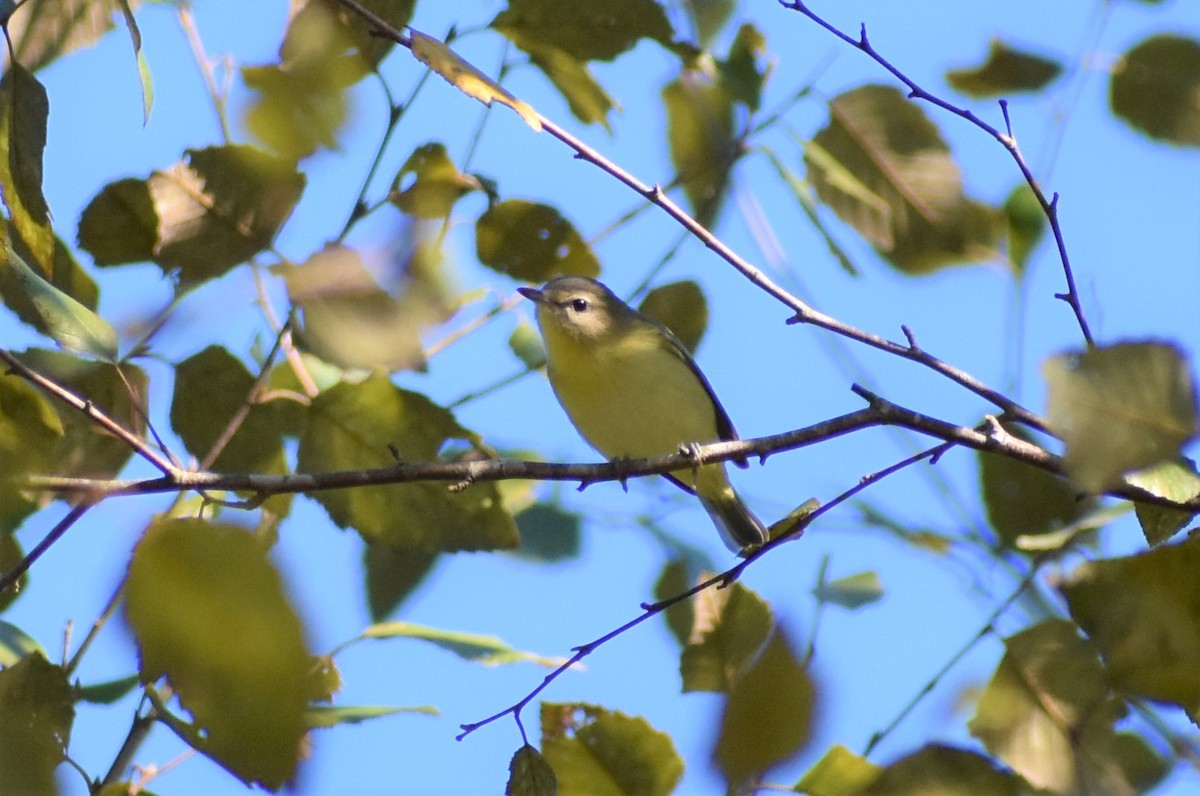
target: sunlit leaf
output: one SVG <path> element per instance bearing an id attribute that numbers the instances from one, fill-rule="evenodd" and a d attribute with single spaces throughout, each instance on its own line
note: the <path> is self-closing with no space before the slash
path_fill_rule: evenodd
<path id="1" fill-rule="evenodd" d="M 882 771 L 881 767 L 852 752 L 844 746 L 838 744 L 829 748 L 821 759 L 808 770 L 793 789 L 808 796 L 856 796 L 874 781 Z"/>
<path id="2" fill-rule="evenodd" d="M 947 82 L 956 89 L 973 97 L 980 98 L 991 97 L 1017 92 L 1039 90 L 1055 79 L 1063 69 L 1056 61 L 1016 49 L 997 39 L 992 39 L 986 61 L 977 67 L 949 70 L 946 75 Z"/>
<path id="3" fill-rule="evenodd" d="M 484 213 L 476 223 L 476 252 L 481 263 L 516 279 L 528 282 L 544 282 L 557 275 L 598 276 L 600 269 L 599 262 L 575 227 L 553 207 L 524 200 L 513 199 L 497 203 Z"/>
<path id="4" fill-rule="evenodd" d="M 54 776 L 55 769 L 64 760 L 75 714 L 66 672 L 61 667 L 50 664 L 41 654 L 31 654 L 0 672 L 0 792 L 7 794 L 50 795 L 58 792 Z"/>
<path id="5" fill-rule="evenodd" d="M 719 735 L 713 754 L 715 760 L 731 788 L 753 776 L 761 774 L 771 767 L 792 758 L 804 748 L 811 736 L 815 697 L 815 689 L 804 666 L 800 662 L 783 632 L 778 628 L 752 667 L 737 681 L 729 695 L 721 720 Z"/>
<path id="6" fill-rule="evenodd" d="M 395 387 L 384 375 L 375 375 L 358 384 L 342 383 L 322 393 L 311 404 L 298 456 L 298 469 L 303 472 L 384 468 L 395 462 L 387 446 L 393 445 L 404 461 L 419 462 L 433 461 L 447 439 L 473 440 L 474 436 L 455 421 L 452 414 L 421 395 Z M 441 482 L 423 482 L 319 492 L 312 496 L 323 505 L 340 528 L 352 527 L 370 541 L 390 543 L 402 549 L 417 549 L 429 552 L 512 548 L 520 543 L 514 521 L 505 509 L 494 483 L 479 483 L 453 493 Z"/>
<path id="7" fill-rule="evenodd" d="M 526 102 L 517 98 L 492 79 L 462 58 L 441 41 L 410 28 L 411 50 L 416 58 L 468 96 L 477 100 L 490 107 L 494 101 L 512 108 L 534 131 L 540 131 L 542 126 L 537 112 Z"/>
<path id="8" fill-rule="evenodd" d="M 601 60 L 608 61 L 632 48 L 640 39 L 648 38 L 667 46 L 672 44 L 674 33 L 662 7 L 653 0 L 609 0 L 591 3 L 563 3 L 558 0 L 509 0 L 508 6 L 493 19 L 491 26 L 520 45 L 523 39 L 556 48 L 582 61 Z"/>
<path id="9" fill-rule="evenodd" d="M 1113 72 L 1110 88 L 1110 101 L 1113 112 L 1141 131 L 1154 138 L 1185 146 L 1200 146 L 1200 41 L 1173 34 L 1159 34 L 1145 40 L 1128 52 Z"/>
<path id="10" fill-rule="evenodd" d="M 314 728 L 330 728 L 340 725 L 358 724 L 371 720 L 399 714 L 417 714 L 435 716 L 439 713 L 436 708 L 430 706 L 410 707 L 376 706 L 311 706 L 306 713 L 307 726 Z"/>
<path id="11" fill-rule="evenodd" d="M 444 144 L 433 142 L 416 148 L 397 174 L 390 200 L 405 213 L 424 219 L 435 219 L 447 217 L 456 201 L 467 193 L 480 189 L 480 183 L 475 177 L 460 172 L 449 157 Z M 405 178 L 412 176 L 411 182 Z"/>
<path id="12" fill-rule="evenodd" d="M 726 692 L 736 689 L 757 661 L 774 628 L 774 619 L 770 606 L 754 592 L 736 582 L 726 589 L 707 589 L 694 597 L 693 622 L 680 662 L 684 692 L 699 691 Z M 701 573 L 701 580 L 712 573 Z"/>
<path id="13" fill-rule="evenodd" d="M 866 571 L 823 583 L 813 590 L 814 595 L 819 601 L 836 605 L 851 610 L 873 603 L 881 599 L 883 595 L 883 586 L 877 574 L 872 571 Z"/>
<path id="14" fill-rule="evenodd" d="M 362 632 L 363 638 L 384 639 L 406 638 L 427 641 L 466 660 L 491 666 L 522 662 L 531 662 L 548 667 L 559 666 L 561 661 L 529 652 L 518 650 L 497 637 L 441 629 L 400 621 L 373 624 Z"/>
<path id="15" fill-rule="evenodd" d="M 1048 225 L 1047 218 L 1033 191 L 1027 183 L 1020 183 L 1009 195 L 1002 208 L 1007 224 L 1007 251 L 1009 263 L 1017 277 L 1023 276 L 1028 266 L 1030 257 L 1044 234 Z"/>
<path id="16" fill-rule="evenodd" d="M 695 353 L 708 325 L 709 313 L 707 300 L 699 284 L 691 280 L 683 280 L 662 285 L 650 291 L 639 305 L 639 310 L 659 321 L 674 333 L 690 352 Z"/>
<path id="17" fill-rule="evenodd" d="M 300 621 L 284 592 L 282 580 L 257 539 L 239 527 L 196 520 L 164 520 L 152 525 L 135 551 L 125 588 L 126 616 L 137 640 L 143 681 L 151 682 L 165 676 L 182 704 L 194 716 L 201 750 L 243 779 L 275 790 L 291 779 L 296 770 L 301 738 L 307 728 L 307 687 L 311 662 Z"/>
<path id="18" fill-rule="evenodd" d="M 439 554 L 412 548 L 402 548 L 389 544 L 368 540 L 363 555 L 366 583 L 366 596 L 371 619 L 377 622 L 383 619 L 397 607 L 422 583 L 432 570 Z"/>
<path id="19" fill-rule="evenodd" d="M 857 796 L 914 796 L 932 794 L 939 796 L 976 796 L 980 794 L 991 796 L 1018 796 L 1027 790 L 1015 775 L 998 769 L 989 759 L 975 752 L 937 744 L 931 744 L 889 765 L 866 789 L 858 792 Z"/>
<path id="20" fill-rule="evenodd" d="M 724 86 L 700 72 L 688 71 L 662 89 L 662 97 L 667 111 L 667 132 L 672 164 L 683 186 L 696 220 L 706 227 L 713 224 L 727 191 L 731 171 L 741 153 L 741 146 L 733 137 L 732 98 Z"/>
<path id="21" fill-rule="evenodd" d="M 1066 443 L 1065 464 L 1073 480 L 1085 491 L 1097 493 L 1118 483 L 1124 472 L 1174 458 L 1182 445 L 1199 431 L 1195 389 L 1184 354 L 1171 344 L 1156 342 L 1126 342 L 1053 357 L 1045 362 L 1042 369 L 1048 385 L 1048 418 L 1051 428 Z"/>
<path id="22" fill-rule="evenodd" d="M 22 3 L 21 13 L 14 14 L 8 25 L 9 33 L 15 44 L 16 60 L 28 70 L 35 71 L 62 56 L 79 49 L 93 45 L 107 32 L 114 27 L 114 19 L 122 0 L 40 0 L 35 3 Z M 136 7 L 138 2 L 131 0 L 130 5 Z"/>
<path id="23" fill-rule="evenodd" d="M 509 777 L 505 791 L 505 796 L 558 796 L 558 784 L 553 770 L 535 747 L 525 744 L 515 753 L 510 762 L 509 769 Z"/>
<path id="24" fill-rule="evenodd" d="M 577 703 L 560 704 L 543 702 L 541 708 L 542 752 L 557 778 L 559 793 L 595 796 L 620 796 L 624 794 L 637 794 L 641 796 L 665 796 L 673 792 L 683 774 L 684 766 L 669 736 L 656 730 L 643 719 L 592 705 Z"/>
<path id="25" fill-rule="evenodd" d="M 1111 682 L 1120 690 L 1146 698 L 1179 705 L 1193 717 L 1200 715 L 1200 595 L 1200 537 L 1190 537 L 1177 544 L 1165 545 L 1135 556 L 1088 562 L 1077 568 L 1063 588 L 1073 618 L 1101 650 Z"/>
<path id="26" fill-rule="evenodd" d="M 836 96 L 830 103 L 830 123 L 815 135 L 805 152 L 809 180 L 819 197 L 901 271 L 915 275 L 956 263 L 986 260 L 994 256 L 998 223 L 993 210 L 964 196 L 959 169 L 938 130 L 919 107 L 891 86 L 867 85 Z"/>
<path id="27" fill-rule="evenodd" d="M 514 551 L 514 555 L 529 560 L 550 563 L 578 557 L 581 549 L 581 516 L 567 511 L 555 504 L 537 503 L 519 512 L 515 517 L 522 544 Z"/>
<path id="28" fill-rule="evenodd" d="M 1126 482 L 1146 490 L 1153 494 L 1180 502 L 1184 502 L 1200 497 L 1200 476 L 1193 461 L 1182 457 L 1178 460 L 1168 461 L 1152 467 L 1130 473 L 1125 478 Z M 1136 502 L 1135 507 L 1137 517 L 1148 543 L 1155 545 L 1164 541 L 1185 527 L 1196 515 L 1192 512 L 1167 508 L 1148 503 Z"/>

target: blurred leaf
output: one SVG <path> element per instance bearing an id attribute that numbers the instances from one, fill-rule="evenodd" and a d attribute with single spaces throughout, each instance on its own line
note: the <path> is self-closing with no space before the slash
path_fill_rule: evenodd
<path id="1" fill-rule="evenodd" d="M 455 202 L 469 192 L 482 189 L 477 178 L 460 172 L 449 157 L 443 144 L 435 142 L 416 147 L 398 173 L 389 199 L 405 213 L 423 219 L 436 219 L 448 217 Z M 414 176 L 407 188 L 399 188 L 408 174 Z"/>
<path id="2" fill-rule="evenodd" d="M 910 275 L 926 273 L 956 263 L 987 260 L 995 256 L 997 225 L 994 210 L 963 195 L 960 172 L 938 130 L 920 108 L 892 86 L 868 85 L 841 94 L 830 102 L 830 123 L 813 137 L 804 154 L 809 179 L 819 198 L 866 239 L 899 270 Z"/>
<path id="3" fill-rule="evenodd" d="M 829 748 L 818 762 L 809 769 L 794 787 L 794 791 L 812 796 L 856 796 L 879 776 L 883 769 L 849 750 L 844 746 L 837 744 Z"/>
<path id="4" fill-rule="evenodd" d="M 1164 462 L 1149 468 L 1130 473 L 1125 477 L 1126 482 L 1146 490 L 1153 494 L 1181 502 L 1200 497 L 1200 478 L 1194 461 L 1181 457 L 1177 460 Z M 1136 515 L 1148 543 L 1154 546 L 1166 540 L 1185 527 L 1196 515 L 1191 512 L 1161 507 L 1153 504 L 1137 502 L 1135 506 Z"/>
<path id="5" fill-rule="evenodd" d="M 62 668 L 51 664 L 40 654 L 32 654 L 0 672 L 0 792 L 25 796 L 49 795 L 58 793 L 54 775 L 55 770 L 65 757 L 74 718 L 74 710 L 67 676 Z"/>
<path id="6" fill-rule="evenodd" d="M 975 752 L 937 744 L 931 744 L 890 765 L 865 789 L 856 796 L 980 796 L 1016 796 L 1027 792 L 1017 777 L 1010 773 L 997 769 L 989 759 Z"/>
<path id="7" fill-rule="evenodd" d="M 543 367 L 546 363 L 546 352 L 544 344 L 534 326 L 522 320 L 509 338 L 508 343 L 510 349 L 528 369 L 537 369 Z"/>
<path id="8" fill-rule="evenodd" d="M 978 451 L 977 459 L 981 491 L 989 522 L 1003 544 L 1012 548 L 1018 537 L 1037 535 L 1056 531 L 1090 511 L 1096 505 L 1092 499 L 1080 499 L 1076 487 L 1063 479 L 1007 456 Z M 1023 441 L 1038 444 L 1032 435 L 1021 426 L 1011 423 L 1003 426 L 1005 432 Z"/>
<path id="9" fill-rule="evenodd" d="M 89 309 L 94 310 L 98 304 L 99 290 L 94 280 L 79 264 L 66 246 L 56 236 L 51 273 L 44 277 L 59 290 Z M 24 287 L 15 270 L 0 267 L 0 297 L 21 321 L 43 333 L 48 334 L 39 310 Z M 20 238 L 10 221 L 0 220 L 0 235 L 7 236 L 16 254 L 27 263 L 33 261 L 33 255 Z"/>
<path id="10" fill-rule="evenodd" d="M 359 54 L 366 62 L 373 71 L 396 44 L 392 40 L 384 36 L 374 35 L 370 26 L 365 24 L 361 17 L 352 10 L 334 0 L 319 0 L 332 8 L 340 21 L 350 35 Z M 415 0 L 358 0 L 359 3 L 398 30 L 408 25 L 414 10 Z"/>
<path id="11" fill-rule="evenodd" d="M 575 227 L 554 208 L 548 205 L 513 199 L 497 203 L 480 216 L 476 224 L 476 251 L 480 262 L 497 271 L 522 281 L 539 283 L 558 275 L 597 276 L 600 270 L 599 262 Z"/>
<path id="12" fill-rule="evenodd" d="M 113 20 L 122 0 L 41 0 L 36 3 L 22 3 L 21 13 L 14 15 L 7 27 L 15 46 L 17 62 L 30 71 L 35 71 L 66 54 L 92 45 L 115 26 Z M 136 8 L 137 2 L 130 2 Z"/>
<path id="13" fill-rule="evenodd" d="M 334 697 L 342 691 L 343 682 L 340 670 L 333 658 L 331 654 L 313 656 L 308 672 L 307 693 L 307 700 L 311 703 L 329 703 L 333 701 Z"/>
<path id="14" fill-rule="evenodd" d="M 388 615 L 406 599 L 425 579 L 432 570 L 439 554 L 416 549 L 406 549 L 368 540 L 364 552 L 364 563 L 367 601 L 371 620 L 378 622 Z"/>
<path id="15" fill-rule="evenodd" d="M 171 424 L 193 456 L 201 460 L 206 457 L 235 414 L 242 410 L 256 379 L 237 358 L 220 346 L 210 346 L 177 365 L 171 409 Z M 277 421 L 274 405 L 255 403 L 210 468 L 219 471 L 281 474 L 287 472 L 287 463 L 283 448 L 283 430 Z"/>
<path id="16" fill-rule="evenodd" d="M 1148 699 L 1180 705 L 1194 719 L 1200 712 L 1200 602 L 1200 537 L 1193 537 L 1176 544 L 1162 546 L 1135 556 L 1088 562 L 1078 568 L 1063 587 L 1071 615 L 1102 652 L 1112 685 L 1123 691 Z"/>
<path id="17" fill-rule="evenodd" d="M 717 66 L 721 85 L 735 101 L 741 103 L 753 114 L 760 108 L 762 89 L 769 73 L 769 67 L 759 68 L 758 59 L 767 54 L 765 36 L 753 24 L 747 23 L 741 26 L 725 61 L 718 62 Z"/>
<path id="18" fill-rule="evenodd" d="M 32 655 L 39 655 L 44 659 L 46 655 L 44 648 L 34 639 L 18 627 L 0 619 L 0 667 L 10 668 L 25 657 Z"/>
<path id="19" fill-rule="evenodd" d="M 19 355 L 22 362 L 31 369 L 45 375 L 103 411 L 112 419 L 134 434 L 142 434 L 145 430 L 145 415 L 143 407 L 149 384 L 145 372 L 134 365 L 87 361 L 63 352 L 32 349 Z M 64 433 L 58 440 L 53 452 L 53 472 L 57 476 L 108 479 L 116 477 L 133 454 L 132 449 L 122 441 L 106 433 L 97 433 L 95 422 L 81 412 L 69 411 L 60 415 Z"/>
<path id="20" fill-rule="evenodd" d="M 797 657 L 784 633 L 778 628 L 751 669 L 735 684 L 727 699 L 713 756 L 731 789 L 750 778 L 764 773 L 768 768 L 794 758 L 809 741 L 814 710 L 815 690 L 806 670 Z"/>
<path id="21" fill-rule="evenodd" d="M 644 719 L 582 703 L 555 703 L 543 702 L 541 706 L 542 754 L 553 769 L 561 796 L 618 796 L 624 794 L 643 796 L 665 796 L 673 792 L 683 774 L 684 765 L 668 735 L 654 729 Z"/>
<path id="22" fill-rule="evenodd" d="M 411 707 L 376 706 L 309 706 L 306 716 L 307 725 L 312 728 L 331 728 L 339 725 L 358 724 L 374 719 L 403 713 L 408 714 L 438 715 L 437 709 L 429 706 Z"/>
<path id="23" fill-rule="evenodd" d="M 1043 553 L 1062 550 L 1074 544 L 1081 537 L 1106 526 L 1130 512 L 1129 504 L 1104 505 L 1091 500 L 1094 507 L 1076 519 L 1057 530 L 1031 535 L 1021 535 L 1016 538 L 1013 545 L 1016 549 L 1029 553 Z"/>
<path id="24" fill-rule="evenodd" d="M 197 747 L 247 783 L 255 782 L 276 790 L 295 776 L 301 738 L 306 730 L 307 690 L 310 662 L 301 622 L 288 600 L 279 575 L 254 537 L 240 528 L 192 519 L 154 522 L 134 552 L 125 587 L 126 616 L 137 640 L 144 683 L 166 676 L 179 700 L 195 719 Z"/>
<path id="25" fill-rule="evenodd" d="M 946 75 L 947 82 L 957 90 L 976 98 L 994 97 L 1010 93 L 1039 90 L 1058 77 L 1063 69 L 1056 61 L 1016 49 L 997 39 L 992 39 L 986 61 L 977 67 L 949 70 Z"/>
<path id="26" fill-rule="evenodd" d="M 133 691 L 140 683 L 140 675 L 133 674 L 125 677 L 84 686 L 78 686 L 76 690 L 79 699 L 90 703 L 110 705 L 118 701 Z"/>
<path id="27" fill-rule="evenodd" d="M 851 610 L 873 603 L 881 599 L 883 595 L 883 587 L 878 575 L 873 571 L 866 571 L 821 584 L 813 590 L 814 597 L 820 602 L 829 603 Z"/>
<path id="28" fill-rule="evenodd" d="M 512 757 L 509 767 L 509 778 L 506 785 L 505 796 L 558 796 L 558 784 L 553 770 L 536 748 L 525 743 Z"/>
<path id="29" fill-rule="evenodd" d="M 970 732 L 992 753 L 1037 788 L 1056 793 L 1089 792 L 1114 773 L 1105 771 L 1114 736 L 1113 725 L 1123 712 L 1122 704 L 1110 696 L 1105 672 L 1092 645 L 1080 637 L 1073 623 L 1053 618 L 1005 640 L 1006 653 L 983 692 L 969 725 Z M 1102 788 L 1101 792 L 1121 793 L 1121 788 Z"/>
<path id="30" fill-rule="evenodd" d="M 5 559 L 13 555 L 16 542 L 12 535 L 22 519 L 38 508 L 32 497 L 18 486 L 19 479 L 30 474 L 43 474 L 50 471 L 55 446 L 65 433 L 62 421 L 47 397 L 25 380 L 15 376 L 0 375 L 0 459 L 4 464 L 4 474 L 0 479 L 0 535 L 6 542 Z M 0 571 L 6 571 L 14 561 L 5 560 L 0 566 Z M 23 586 L 23 578 L 17 587 L 18 592 Z"/>
<path id="31" fill-rule="evenodd" d="M 143 125 L 148 122 L 154 98 L 153 84 L 148 62 L 142 49 L 142 39 L 141 34 L 132 11 L 131 0 L 117 0 L 129 33 L 136 59 L 143 102 Z"/>
<path id="32" fill-rule="evenodd" d="M 664 567 L 655 583 L 653 595 L 656 602 L 675 597 L 690 588 L 694 580 L 691 568 L 685 560 L 677 558 L 669 561 Z M 687 645 L 695 620 L 695 608 L 690 598 L 676 603 L 666 609 L 663 614 L 668 628 L 681 646 Z"/>
<path id="33" fill-rule="evenodd" d="M 364 369 L 379 367 L 391 371 L 406 369 L 424 370 L 426 357 L 419 333 L 427 326 L 447 320 L 455 309 L 442 284 L 443 259 L 432 241 L 418 241 L 406 262 L 397 262 L 399 297 L 384 289 L 356 250 L 333 244 L 314 254 L 301 265 L 282 269 L 291 302 L 303 310 L 303 326 L 299 334 L 303 345 L 324 359 L 343 368 Z"/>
<path id="34" fill-rule="evenodd" d="M 523 42 L 533 42 L 560 50 L 581 61 L 601 60 L 610 61 L 630 49 L 642 38 L 650 38 L 669 48 L 675 35 L 661 6 L 653 0 L 608 0 L 591 3 L 563 3 L 558 0 L 508 0 L 508 6 L 492 20 L 490 26 L 524 48 Z"/>
<path id="35" fill-rule="evenodd" d="M 1200 146 L 1200 41 L 1175 35 L 1158 34 L 1145 40 L 1128 52 L 1113 73 L 1110 88 L 1110 101 L 1112 112 L 1151 137 L 1184 146 Z"/>
<path id="36" fill-rule="evenodd" d="M 725 26 L 737 5 L 736 0 L 687 0 L 684 5 L 696 31 L 697 43 L 703 48 L 708 48 L 717 33 Z"/>
<path id="37" fill-rule="evenodd" d="M 25 552 L 16 538 L 15 533 L 0 531 L 0 573 L 8 573 L 25 559 Z M 19 504 L 7 505 L 10 499 L 5 493 L 7 485 L 0 480 L 0 528 L 16 528 L 17 522 L 7 524 L 7 515 L 11 515 L 17 520 L 22 519 L 34 510 L 34 505 L 26 503 L 25 507 Z M 12 586 L 0 593 L 0 613 L 8 609 L 24 592 L 28 585 L 29 573 L 28 569 L 20 575 Z M 20 495 L 14 495 L 16 501 L 23 501 Z M 0 409 L 0 422 L 2 422 L 2 409 Z"/>
<path id="38" fill-rule="evenodd" d="M 468 96 L 490 107 L 494 101 L 512 108 L 532 130 L 540 132 L 542 128 L 537 111 L 527 103 L 517 98 L 492 79 L 461 57 L 442 42 L 409 27 L 412 54 L 420 61 Z"/>
<path id="39" fill-rule="evenodd" d="M 666 284 L 651 290 L 641 302 L 638 310 L 660 322 L 673 332 L 691 353 L 695 353 L 708 325 L 709 315 L 707 300 L 699 284 L 690 279 Z"/>
<path id="40" fill-rule="evenodd" d="M 948 554 L 953 546 L 953 540 L 947 536 L 928 529 L 908 526 L 871 504 L 858 501 L 855 505 L 859 512 L 859 522 L 865 526 L 878 528 L 906 543 L 921 549 L 940 555 Z"/>
<path id="41" fill-rule="evenodd" d="M 557 505 L 537 503 L 518 513 L 515 518 L 522 543 L 513 554 L 524 559 L 547 563 L 558 562 L 579 557 L 581 544 L 581 516 L 568 512 Z"/>
<path id="42" fill-rule="evenodd" d="M 738 582 L 724 589 L 708 588 L 695 596 L 693 621 L 680 664 L 683 692 L 704 691 L 728 693 L 735 690 L 758 662 L 760 653 L 771 637 L 775 622 L 770 606 L 755 593 Z M 712 573 L 701 573 L 699 580 L 710 577 Z"/>
<path id="43" fill-rule="evenodd" d="M 734 139 L 733 128 L 732 98 L 726 88 L 700 72 L 688 71 L 661 90 L 667 113 L 667 132 L 672 164 L 688 198 L 692 213 L 700 224 L 707 227 L 713 225 L 728 188 L 732 168 L 742 153 L 741 144 Z"/>
<path id="44" fill-rule="evenodd" d="M 45 89 L 35 77 L 18 63 L 9 67 L 0 81 L 0 191 L 13 227 L 32 255 L 34 264 L 42 276 L 52 275 L 56 238 L 51 223 L 49 209 L 43 194 L 43 162 L 49 106 Z"/>
<path id="45" fill-rule="evenodd" d="M 427 641 L 466 660 L 492 666 L 523 662 L 532 662 L 545 667 L 557 667 L 563 661 L 516 649 L 497 637 L 439 629 L 401 621 L 373 624 L 363 631 L 362 638 L 384 639 L 407 638 Z"/>
<path id="46" fill-rule="evenodd" d="M 79 245 L 92 255 L 97 265 L 112 265 L 153 260 L 167 273 L 178 270 L 181 287 L 186 288 L 219 276 L 270 245 L 281 225 L 286 221 L 304 189 L 305 178 L 288 162 L 249 146 L 229 145 L 187 151 L 188 162 L 154 173 L 146 180 L 127 179 L 108 184 L 85 209 L 79 223 Z"/>
<path id="47" fill-rule="evenodd" d="M 1118 484 L 1122 473 L 1176 457 L 1181 446 L 1198 432 L 1195 388 L 1183 353 L 1171 344 L 1155 342 L 1126 342 L 1053 357 L 1045 362 L 1042 369 L 1048 388 L 1047 410 L 1050 427 L 1066 443 L 1065 465 L 1073 480 L 1086 492 L 1096 493 Z"/>
<path id="48" fill-rule="evenodd" d="M 611 133 L 607 114 L 617 106 L 614 100 L 597 81 L 589 69 L 586 61 L 575 57 L 561 49 L 526 39 L 518 35 L 513 40 L 530 55 L 531 60 L 550 80 L 567 101 L 571 112 L 581 121 L 588 124 L 598 123 Z"/>
<path id="49" fill-rule="evenodd" d="M 850 256 L 833 236 L 824 222 L 817 213 L 816 202 L 811 186 L 797 175 L 770 149 L 765 149 L 764 152 L 779 176 L 795 197 L 804 214 L 825 243 L 828 250 L 847 274 L 857 276 L 858 270 Z M 871 200 L 877 199 L 872 196 Z"/>
<path id="50" fill-rule="evenodd" d="M 473 440 L 475 435 L 458 425 L 451 413 L 419 394 L 397 388 L 380 373 L 358 384 L 342 383 L 322 393 L 313 401 L 298 452 L 298 471 L 320 472 L 388 467 L 395 463 L 386 446 L 393 444 L 404 461 L 431 462 L 448 439 Z M 459 492 L 449 492 L 444 483 L 422 482 L 319 492 L 311 496 L 323 505 L 339 528 L 354 527 L 366 540 L 430 552 L 513 548 L 520 542 L 515 524 L 504 508 L 494 483 L 477 483 Z"/>
<path id="51" fill-rule="evenodd" d="M 118 340 L 116 330 L 106 321 L 90 309 L 55 286 L 29 267 L 13 248 L 6 236 L 2 245 L 9 272 L 15 282 L 20 285 L 39 319 L 38 328 L 44 331 L 62 347 L 70 351 L 89 355 L 103 361 L 112 362 L 118 358 Z"/>
<path id="52" fill-rule="evenodd" d="M 1024 275 L 1029 263 L 1030 258 L 1037 245 L 1045 233 L 1048 223 L 1044 212 L 1033 191 L 1027 183 L 1020 183 L 1009 195 L 1002 208 L 1007 222 L 1007 250 L 1009 264 L 1018 278 Z"/>

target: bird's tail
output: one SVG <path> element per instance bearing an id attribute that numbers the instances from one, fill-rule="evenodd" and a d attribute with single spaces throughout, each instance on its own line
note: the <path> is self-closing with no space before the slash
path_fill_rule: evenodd
<path id="1" fill-rule="evenodd" d="M 744 548 L 764 544 L 769 538 L 768 531 L 762 522 L 746 506 L 732 487 L 726 484 L 724 488 L 709 494 L 698 494 L 702 504 L 717 528 L 726 546 L 735 553 L 741 552 Z"/>

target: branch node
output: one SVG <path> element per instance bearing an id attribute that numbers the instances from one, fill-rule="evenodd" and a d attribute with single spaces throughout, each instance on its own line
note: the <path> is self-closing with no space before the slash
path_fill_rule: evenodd
<path id="1" fill-rule="evenodd" d="M 915 335 L 909 326 L 901 324 L 901 330 L 909 345 L 910 351 L 916 353 L 920 351 L 920 347 L 915 339 Z"/>

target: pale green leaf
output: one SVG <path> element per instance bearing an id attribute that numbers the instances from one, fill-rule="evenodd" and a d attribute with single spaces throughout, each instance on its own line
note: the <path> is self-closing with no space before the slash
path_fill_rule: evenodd
<path id="1" fill-rule="evenodd" d="M 497 637 L 446 630 L 400 621 L 394 621 L 371 625 L 363 631 L 362 638 L 385 639 L 407 638 L 427 641 L 466 660 L 491 666 L 522 662 L 532 662 L 545 667 L 558 667 L 563 661 L 516 649 Z"/>
<path id="2" fill-rule="evenodd" d="M 793 789 L 808 796 L 856 796 L 876 779 L 882 771 L 881 767 L 852 752 L 843 745 L 837 744 L 829 748 L 818 762 L 807 771 Z"/>
<path id="3" fill-rule="evenodd" d="M 1130 473 L 1125 478 L 1126 482 L 1156 495 L 1180 502 L 1190 501 L 1200 496 L 1200 476 L 1193 461 L 1182 457 L 1177 460 L 1164 462 L 1152 467 Z M 1135 507 L 1137 517 L 1148 543 L 1155 545 L 1164 541 L 1185 527 L 1196 516 L 1193 512 L 1168 508 L 1148 503 L 1136 502 Z"/>

